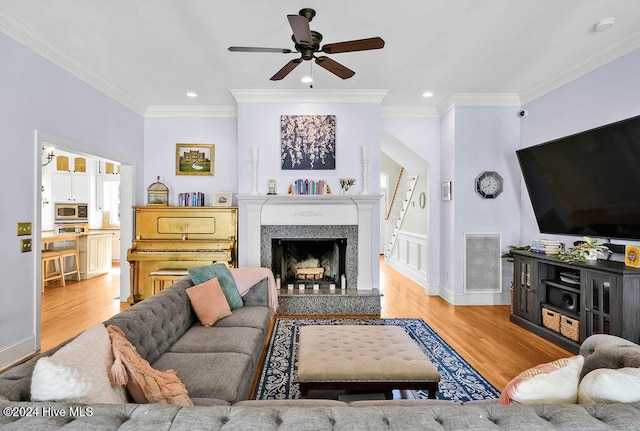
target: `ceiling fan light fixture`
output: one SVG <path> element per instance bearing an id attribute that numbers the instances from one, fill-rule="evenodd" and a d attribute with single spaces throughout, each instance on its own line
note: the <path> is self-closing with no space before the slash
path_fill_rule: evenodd
<path id="1" fill-rule="evenodd" d="M 301 82 L 305 83 L 305 84 L 313 82 L 313 78 L 310 76 L 304 76 L 301 78 Z"/>

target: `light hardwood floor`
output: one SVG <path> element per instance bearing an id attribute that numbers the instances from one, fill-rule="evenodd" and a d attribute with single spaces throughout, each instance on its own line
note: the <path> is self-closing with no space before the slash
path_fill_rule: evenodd
<path id="1" fill-rule="evenodd" d="M 568 356 L 570 353 L 509 322 L 509 306 L 453 306 L 441 298 L 425 295 L 422 288 L 381 261 L 382 318 L 421 318 L 490 382 L 500 390 L 515 376 L 531 366 Z M 68 281 L 66 287 L 58 287 L 53 284 L 45 290 L 42 299 L 42 319 L 41 346 L 44 351 L 78 334 L 93 324 L 107 319 L 129 305 L 119 300 L 119 267 L 115 267 L 110 273 L 87 281 L 76 282 Z"/>

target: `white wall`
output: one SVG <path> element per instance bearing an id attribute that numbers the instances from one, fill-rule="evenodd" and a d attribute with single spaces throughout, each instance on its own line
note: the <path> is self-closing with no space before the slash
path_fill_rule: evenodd
<path id="1" fill-rule="evenodd" d="M 114 160 L 125 160 L 132 164 L 143 164 L 143 118 L 136 114 L 0 32 L 0 123 L 2 154 L 0 158 L 0 180 L 2 184 L 0 220 L 0 237 L 5 238 L 0 253 L 0 271 L 3 275 L 3 281 L 0 285 L 0 352 L 0 369 L 39 349 L 39 303 L 40 299 L 39 252 L 19 253 L 19 239 L 16 235 L 16 222 L 31 221 L 36 232 L 31 236 L 35 248 L 39 244 L 40 178 L 40 152 L 35 143 L 35 130 L 75 141 L 88 153 L 94 152 Z"/>
<path id="2" fill-rule="evenodd" d="M 526 105 L 529 115 L 522 120 L 522 148 L 527 147 L 635 116 L 640 115 L 640 54 L 640 50 L 636 50 L 556 90 Z M 541 236 L 525 186 L 522 181 L 521 201 L 522 225 L 520 236 L 520 244 L 528 244 L 533 239 Z M 544 234 L 544 237 L 554 238 L 564 242 L 569 246 L 581 237 Z M 637 242 L 619 240 L 614 242 L 622 244 L 637 244 Z"/>

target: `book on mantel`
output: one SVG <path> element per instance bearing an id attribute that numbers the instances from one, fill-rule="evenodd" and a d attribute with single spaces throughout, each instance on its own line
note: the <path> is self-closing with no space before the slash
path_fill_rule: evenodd
<path id="1" fill-rule="evenodd" d="M 558 241 L 545 239 L 534 239 L 532 242 L 530 251 L 534 252 L 548 254 L 558 254 L 564 250 L 564 244 Z"/>

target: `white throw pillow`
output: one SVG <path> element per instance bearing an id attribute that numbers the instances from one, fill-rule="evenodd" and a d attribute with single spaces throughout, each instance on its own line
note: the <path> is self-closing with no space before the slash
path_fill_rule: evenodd
<path id="1" fill-rule="evenodd" d="M 631 403 L 640 401 L 640 368 L 629 368 L 613 369 L 604 368 L 591 371 L 586 375 L 580 383 L 578 390 L 578 403 L 584 404 L 589 403 Z"/>
<path id="2" fill-rule="evenodd" d="M 505 388 L 498 402 L 500 404 L 530 404 L 553 403 L 576 403 L 580 373 L 584 362 L 584 357 L 580 355 L 562 359 L 537 366 L 525 371 L 512 380 Z"/>
<path id="3" fill-rule="evenodd" d="M 104 324 L 99 323 L 86 330 L 69 343 L 61 348 L 51 356 L 38 359 L 33 372 L 31 387 L 31 400 L 36 401 L 61 401 L 83 403 L 106 403 L 113 404 L 126 402 L 126 392 L 122 386 L 112 387 L 109 380 L 109 370 L 114 361 L 110 339 Z"/>

